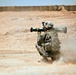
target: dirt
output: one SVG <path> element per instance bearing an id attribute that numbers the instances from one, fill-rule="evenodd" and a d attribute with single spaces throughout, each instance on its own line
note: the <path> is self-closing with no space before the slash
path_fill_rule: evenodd
<path id="1" fill-rule="evenodd" d="M 76 11 L 43 11 L 29 11 L 13 12 L 9 11 L 11 12 L 0 12 L 0 75 L 31 75 L 52 75 L 76 75 Z M 38 53 L 35 47 L 36 42 L 37 38 L 37 33 L 36 32 L 32 32 L 31 34 L 30 29 L 32 27 L 37 28 L 41 28 L 42 26 L 42 24 L 40 24 L 44 21 L 50 21 L 57 27 L 62 26 L 67 27 L 67 31 L 68 30 L 66 34 L 64 33 L 57 33 L 59 34 L 59 38 L 61 42 L 61 57 L 59 61 L 51 62 L 50 57 L 48 62 L 45 62 L 41 61 L 42 58 Z"/>

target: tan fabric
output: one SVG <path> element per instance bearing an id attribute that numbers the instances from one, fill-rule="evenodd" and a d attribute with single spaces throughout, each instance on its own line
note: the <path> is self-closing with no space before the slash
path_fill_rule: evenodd
<path id="1" fill-rule="evenodd" d="M 55 51 L 59 51 L 60 47 L 60 41 L 59 41 L 57 32 L 53 29 L 49 31 L 48 31 L 41 35 L 38 35 L 38 38 L 37 43 L 43 46 L 44 46 L 44 47 L 46 51 L 50 50 Z"/>

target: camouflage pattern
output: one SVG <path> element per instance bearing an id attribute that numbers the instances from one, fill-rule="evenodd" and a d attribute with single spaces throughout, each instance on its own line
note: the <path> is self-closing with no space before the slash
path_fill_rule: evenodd
<path id="1" fill-rule="evenodd" d="M 42 22 L 43 28 L 42 29 L 38 28 L 35 28 L 35 29 L 31 27 L 30 31 L 33 32 L 34 32 L 34 31 L 38 33 L 37 40 L 37 42 L 36 47 L 39 53 L 43 58 L 47 59 L 47 57 L 51 57 L 52 60 L 58 60 L 60 57 L 60 44 L 61 44 L 58 38 L 58 32 L 67 33 L 67 28 L 65 27 L 54 27 L 54 25 L 50 22 Z M 43 32 L 43 34 L 40 33 Z"/>
<path id="2" fill-rule="evenodd" d="M 60 54 L 60 42 L 58 38 L 58 35 L 55 29 L 53 27 L 52 29 L 47 31 L 42 34 L 40 34 L 42 33 L 38 34 L 37 40 L 37 44 L 36 47 L 38 51 L 38 52 L 41 54 L 39 55 L 48 56 L 47 53 L 47 51 L 51 51 L 52 52 L 50 56 L 54 59 L 59 58 L 59 55 L 57 54 Z"/>
<path id="3" fill-rule="evenodd" d="M 53 24 L 52 23 L 48 21 L 49 22 L 44 22 L 44 27 L 49 28 L 49 27 L 53 27 Z"/>

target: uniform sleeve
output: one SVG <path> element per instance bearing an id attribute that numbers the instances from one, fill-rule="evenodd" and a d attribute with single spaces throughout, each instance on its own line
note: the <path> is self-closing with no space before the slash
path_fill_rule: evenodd
<path id="1" fill-rule="evenodd" d="M 44 41 L 44 35 L 41 35 L 41 34 L 37 36 L 37 41 L 38 45 L 41 45 Z"/>

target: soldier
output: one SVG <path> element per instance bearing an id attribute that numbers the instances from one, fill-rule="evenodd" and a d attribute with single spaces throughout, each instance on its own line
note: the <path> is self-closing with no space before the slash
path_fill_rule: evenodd
<path id="1" fill-rule="evenodd" d="M 60 41 L 59 41 L 57 32 L 53 27 L 54 25 L 50 22 L 44 22 L 43 29 L 47 29 L 46 30 L 42 35 L 41 32 L 38 32 L 37 42 L 36 47 L 39 53 L 43 58 L 43 60 L 47 61 L 49 59 L 46 57 L 51 57 L 51 59 L 52 61 L 57 60 L 60 58 Z"/>

